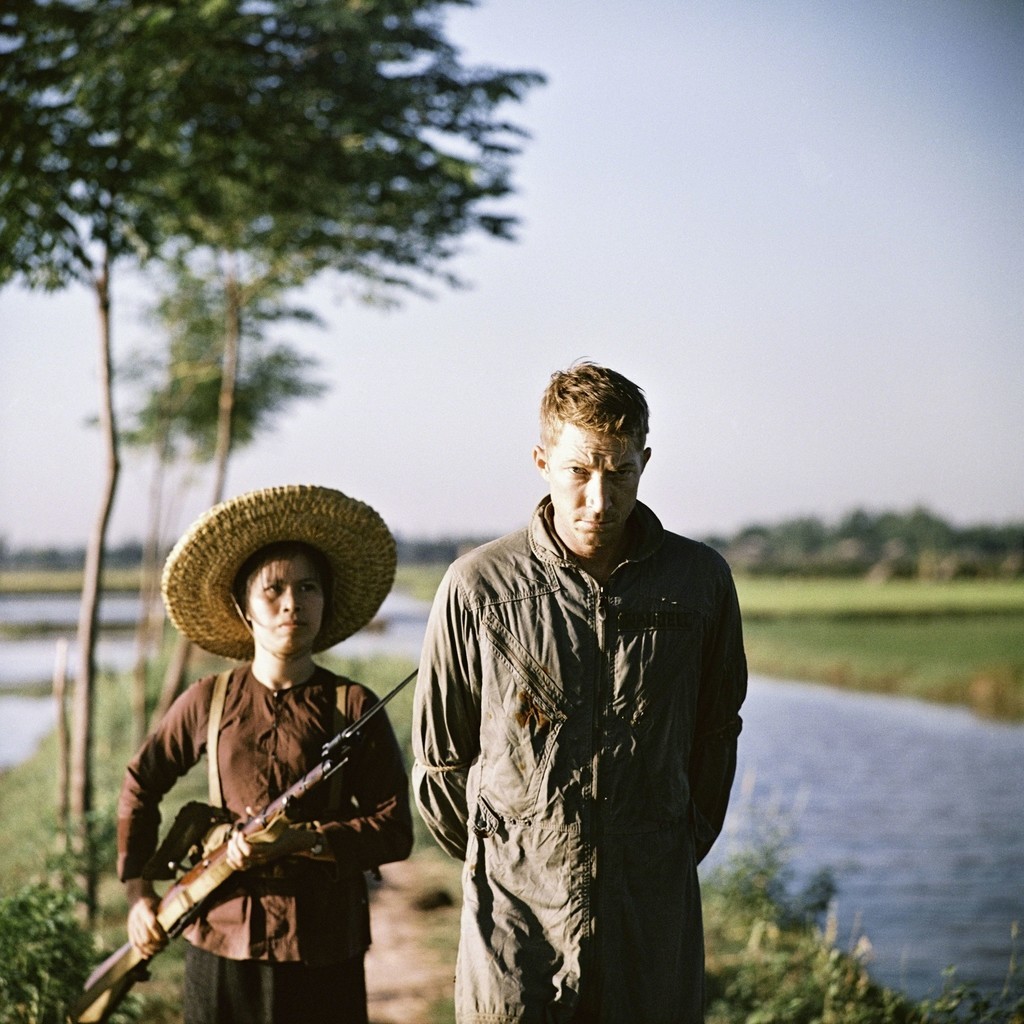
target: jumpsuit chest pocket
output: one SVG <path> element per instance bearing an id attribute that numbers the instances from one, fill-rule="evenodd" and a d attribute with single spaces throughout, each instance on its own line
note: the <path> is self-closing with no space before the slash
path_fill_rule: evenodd
<path id="1" fill-rule="evenodd" d="M 629 718 L 633 727 L 644 729 L 666 725 L 681 709 L 678 703 L 695 698 L 702 658 L 703 620 L 697 611 L 667 600 L 620 609 L 616 614 L 615 675 L 613 709 Z"/>
<path id="2" fill-rule="evenodd" d="M 517 817 L 528 818 L 538 811 L 543 793 L 548 789 L 547 778 L 560 731 L 566 720 L 569 701 L 559 685 L 503 623 L 489 615 L 483 622 L 488 656 L 481 696 L 481 786 L 502 811 Z"/>

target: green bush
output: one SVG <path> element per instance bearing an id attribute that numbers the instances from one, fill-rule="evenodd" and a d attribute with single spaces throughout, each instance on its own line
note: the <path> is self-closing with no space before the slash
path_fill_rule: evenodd
<path id="1" fill-rule="evenodd" d="M 70 1007 L 82 992 L 85 980 L 96 964 L 98 957 L 92 936 L 76 918 L 76 900 L 72 890 L 36 881 L 0 899 L 0 1024 L 64 1024 Z M 110 1018 L 111 1024 L 128 1024 L 138 1019 L 138 1002 L 130 995 Z"/>
<path id="2" fill-rule="evenodd" d="M 41 883 L 33 883 L 0 900 L 0 1024 L 62 1024 L 67 1006 L 80 992 L 95 956 L 92 938 L 77 922 L 74 911 L 74 900 L 69 893 Z"/>
<path id="3" fill-rule="evenodd" d="M 799 892 L 791 892 L 791 874 L 786 863 L 784 840 L 781 833 L 763 845 L 744 850 L 710 874 L 704 883 L 705 922 L 708 945 L 708 1024 L 967 1024 L 1024 1024 L 1024 995 L 1012 961 L 1006 988 L 996 996 L 983 994 L 969 985 L 955 984 L 951 974 L 940 997 L 918 1003 L 871 980 L 867 966 L 871 946 L 865 937 L 848 953 L 835 947 L 835 918 L 823 915 L 834 891 L 827 872 L 817 876 Z"/>

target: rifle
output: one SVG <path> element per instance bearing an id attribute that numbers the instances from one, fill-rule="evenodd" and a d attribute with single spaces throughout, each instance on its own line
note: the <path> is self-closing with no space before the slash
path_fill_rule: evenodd
<path id="1" fill-rule="evenodd" d="M 369 719 L 383 709 L 416 675 L 415 670 L 357 720 L 338 733 L 323 746 L 319 763 L 288 789 L 249 820 L 235 826 L 247 839 L 275 838 L 290 825 L 288 812 L 292 804 L 336 773 L 350 758 Z M 236 871 L 227 861 L 228 842 L 226 837 L 215 849 L 201 854 L 197 864 L 188 868 L 170 887 L 159 902 L 156 917 L 169 938 L 177 937 L 200 913 L 206 899 Z M 147 978 L 149 958 L 145 958 L 130 943 L 126 943 L 101 963 L 87 979 L 83 992 L 69 1010 L 72 1024 L 104 1024 L 134 984 Z M 169 845 L 166 839 L 161 850 Z"/>

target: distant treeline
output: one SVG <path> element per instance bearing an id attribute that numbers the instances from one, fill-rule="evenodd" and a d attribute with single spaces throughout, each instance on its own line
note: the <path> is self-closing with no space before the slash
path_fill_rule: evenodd
<path id="1" fill-rule="evenodd" d="M 906 513 L 855 510 L 832 525 L 813 517 L 796 518 L 773 525 L 749 525 L 731 536 L 706 537 L 705 541 L 723 553 L 737 572 L 764 574 L 891 577 L 933 579 L 1016 577 L 1024 575 L 1024 520 L 1002 525 L 975 525 L 958 528 L 922 507 Z"/>
<path id="2" fill-rule="evenodd" d="M 1024 520 L 1001 525 L 955 526 L 920 506 L 908 512 L 854 510 L 835 523 L 827 523 L 816 517 L 799 517 L 771 525 L 749 525 L 730 535 L 714 535 L 700 538 L 723 554 L 738 573 L 819 576 L 861 576 L 940 579 L 1024 576 Z M 12 549 L 0 538 L 0 569 L 80 570 L 84 562 L 84 547 L 43 547 Z M 435 539 L 396 538 L 400 565 L 448 564 L 461 553 L 491 538 L 466 536 Z M 130 568 L 141 563 L 142 543 L 130 542 L 107 550 L 108 568 Z"/>
<path id="3" fill-rule="evenodd" d="M 85 546 L 58 547 L 52 546 L 13 548 L 0 537 L 0 570 L 38 570 L 81 571 L 84 565 Z M 487 537 L 444 538 L 431 540 L 412 540 L 400 537 L 396 539 L 399 564 L 448 564 L 459 554 L 491 538 Z M 130 541 L 106 549 L 105 564 L 108 569 L 131 569 L 141 564 L 143 551 L 142 542 Z"/>

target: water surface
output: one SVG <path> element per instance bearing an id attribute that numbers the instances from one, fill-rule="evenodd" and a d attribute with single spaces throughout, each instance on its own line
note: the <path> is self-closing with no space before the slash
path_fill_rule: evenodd
<path id="1" fill-rule="evenodd" d="M 737 779 L 726 837 L 711 859 L 720 858 L 763 812 L 787 814 L 794 830 L 793 866 L 804 880 L 823 865 L 833 868 L 838 885 L 839 945 L 850 949 L 864 933 L 873 945 L 872 973 L 881 981 L 920 996 L 939 990 L 943 967 L 956 965 L 959 977 L 994 991 L 1002 986 L 1011 959 L 1011 925 L 1024 919 L 1024 727 L 983 721 L 966 711 L 910 700 L 845 692 L 819 686 L 754 678 L 744 712 Z"/>

